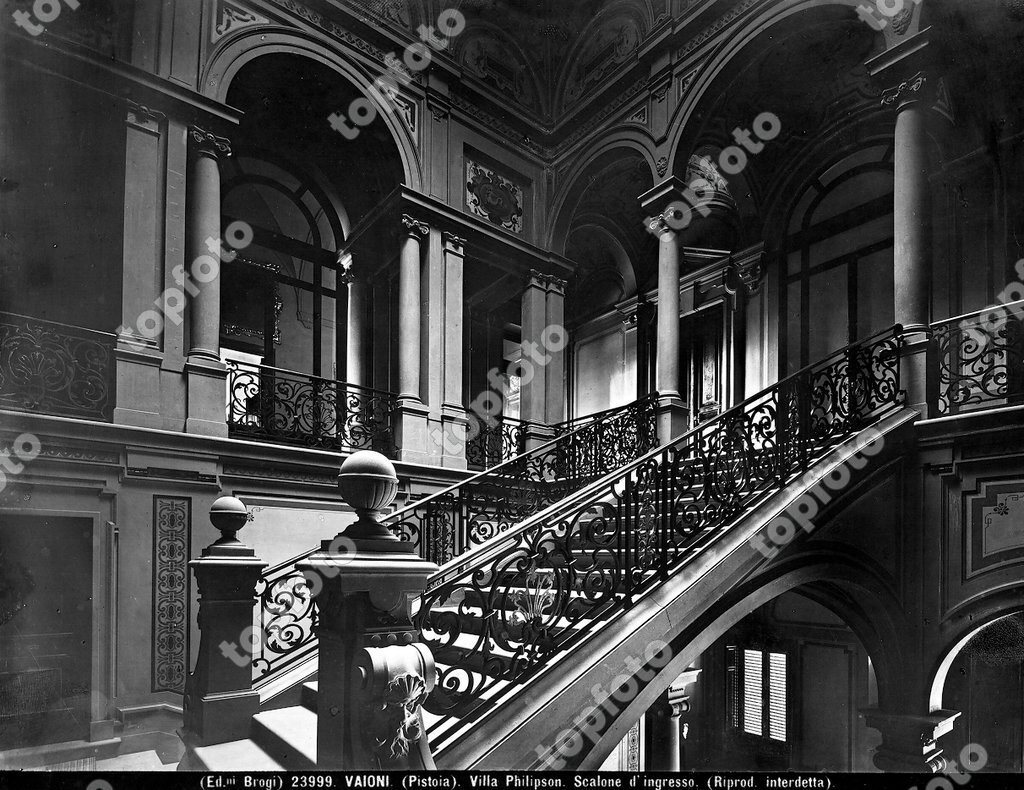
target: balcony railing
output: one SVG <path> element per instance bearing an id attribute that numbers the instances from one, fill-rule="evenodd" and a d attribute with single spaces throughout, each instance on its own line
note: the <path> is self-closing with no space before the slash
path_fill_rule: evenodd
<path id="1" fill-rule="evenodd" d="M 466 444 L 467 466 L 473 470 L 484 470 L 509 460 L 524 452 L 525 448 L 525 423 L 517 419 L 502 416 L 486 420 L 471 414 L 469 429 L 472 435 Z"/>
<path id="2" fill-rule="evenodd" d="M 391 393 L 272 367 L 229 361 L 227 417 L 230 435 L 332 450 L 372 449 L 392 457 L 394 448 L 393 421 L 398 396 Z"/>
<path id="3" fill-rule="evenodd" d="M 1018 316 L 1024 308 L 1024 301 L 994 309 L 986 309 L 933 324 L 929 366 L 932 386 L 929 400 L 933 416 L 944 416 L 1017 403 L 1024 399 L 1024 325 Z"/>
<path id="4" fill-rule="evenodd" d="M 51 415 L 89 419 L 110 422 L 113 415 L 115 386 L 113 351 L 115 335 L 8 313 L 0 313 L 0 408 Z"/>

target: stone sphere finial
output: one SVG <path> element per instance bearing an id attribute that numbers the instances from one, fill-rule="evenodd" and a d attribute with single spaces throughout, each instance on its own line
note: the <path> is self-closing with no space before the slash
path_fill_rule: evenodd
<path id="1" fill-rule="evenodd" d="M 210 519 L 215 528 L 221 532 L 222 536 L 216 543 L 229 543 L 237 541 L 236 534 L 248 521 L 249 514 L 247 508 L 240 499 L 230 496 L 222 496 L 215 501 L 210 509 Z"/>
<path id="2" fill-rule="evenodd" d="M 370 538 L 388 540 L 398 540 L 387 528 L 380 524 L 377 518 L 379 512 L 389 506 L 394 500 L 398 490 L 398 478 L 393 464 L 383 455 L 375 451 L 363 450 L 352 454 L 341 465 L 338 481 L 339 488 L 344 499 L 356 512 L 360 518 L 345 530 L 346 535 L 353 538 Z"/>

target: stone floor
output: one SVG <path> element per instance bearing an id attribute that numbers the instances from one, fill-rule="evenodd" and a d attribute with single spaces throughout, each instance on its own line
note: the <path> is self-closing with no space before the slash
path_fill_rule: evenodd
<path id="1" fill-rule="evenodd" d="M 178 762 L 163 764 L 155 751 L 147 751 L 118 756 L 113 758 L 105 759 L 88 758 L 44 766 L 33 770 L 46 771 L 176 771 Z"/>

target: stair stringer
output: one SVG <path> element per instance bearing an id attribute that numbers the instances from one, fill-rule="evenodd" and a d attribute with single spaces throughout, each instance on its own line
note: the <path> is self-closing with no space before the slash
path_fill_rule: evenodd
<path id="1" fill-rule="evenodd" d="M 693 560 L 566 653 L 554 656 L 543 672 L 504 698 L 499 706 L 472 723 L 471 731 L 434 756 L 439 769 L 507 770 L 512 769 L 597 769 L 630 727 L 692 662 L 731 626 L 762 603 L 752 595 L 730 608 L 721 604 L 725 595 L 772 563 L 750 543 L 773 520 L 832 472 L 842 468 L 880 434 L 885 440 L 885 451 L 854 474 L 848 487 L 853 487 L 913 438 L 913 424 L 921 414 L 906 407 L 875 424 L 869 436 L 863 430 L 836 447 L 802 475 L 752 509 Z M 590 691 L 597 685 L 606 691 L 613 680 L 623 675 L 626 659 L 644 659 L 644 648 L 655 641 L 672 643 L 674 657 L 627 703 L 598 704 Z M 597 705 L 605 710 L 610 720 L 596 737 L 577 739 L 583 745 L 575 755 L 561 754 L 564 762 L 543 760 L 542 755 L 567 733 L 585 709 Z M 706 618 L 717 606 L 732 617 Z M 690 634 L 689 625 L 705 621 Z"/>

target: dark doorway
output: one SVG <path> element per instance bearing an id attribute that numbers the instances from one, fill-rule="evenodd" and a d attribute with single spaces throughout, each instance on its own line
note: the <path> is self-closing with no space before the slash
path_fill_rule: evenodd
<path id="1" fill-rule="evenodd" d="M 92 643 L 92 522 L 87 519 L 12 515 L 0 517 L 0 750 L 88 738 Z"/>

